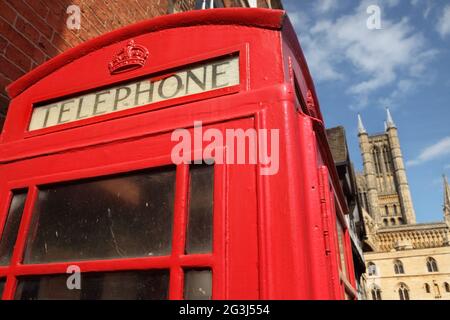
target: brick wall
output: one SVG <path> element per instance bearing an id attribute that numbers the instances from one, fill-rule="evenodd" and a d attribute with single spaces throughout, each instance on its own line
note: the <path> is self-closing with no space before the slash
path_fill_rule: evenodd
<path id="1" fill-rule="evenodd" d="M 9 101 L 4 87 L 10 83 L 49 59 L 70 48 L 99 35 L 138 21 L 169 13 L 194 9 L 199 0 L 0 0 L 0 130 L 3 123 Z M 80 29 L 68 29 L 67 22 L 69 15 L 66 11 L 70 5 L 77 5 L 81 11 L 81 20 Z M 225 7 L 246 6 L 246 0 L 222 0 Z M 258 6 L 267 7 L 270 2 L 280 2 L 274 1 L 258 0 Z"/>

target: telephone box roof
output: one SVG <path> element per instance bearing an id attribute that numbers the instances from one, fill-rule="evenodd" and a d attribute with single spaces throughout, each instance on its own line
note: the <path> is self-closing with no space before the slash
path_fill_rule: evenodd
<path id="1" fill-rule="evenodd" d="M 162 16 L 136 23 L 110 32 L 83 43 L 51 59 L 20 78 L 7 87 L 7 92 L 12 99 L 44 77 L 48 75 L 67 64 L 94 51 L 117 42 L 121 41 L 144 34 L 169 29 L 202 25 L 231 25 L 246 26 L 256 28 L 276 30 L 281 30 L 285 20 L 285 11 L 279 10 L 248 8 L 230 8 L 224 9 L 197 10 Z"/>

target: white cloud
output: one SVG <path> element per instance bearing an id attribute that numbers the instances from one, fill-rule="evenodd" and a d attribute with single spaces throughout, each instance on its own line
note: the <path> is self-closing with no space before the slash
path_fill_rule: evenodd
<path id="1" fill-rule="evenodd" d="M 324 13 L 336 8 L 338 4 L 338 1 L 334 0 L 317 0 L 315 4 L 315 10 L 320 13 Z M 391 1 L 393 0 L 389 0 Z"/>
<path id="2" fill-rule="evenodd" d="M 419 165 L 446 155 L 450 155 L 450 136 L 449 136 L 442 139 L 436 143 L 423 149 L 417 158 L 413 160 L 408 161 L 406 165 L 411 166 Z"/>
<path id="3" fill-rule="evenodd" d="M 376 0 L 363 0 L 357 8 L 349 14 L 337 18 L 315 19 L 311 26 L 304 27 L 301 23 L 296 24 L 300 39 L 310 68 L 315 81 L 328 81 L 345 80 L 348 87 L 347 93 L 354 97 L 356 102 L 354 109 L 361 109 L 368 103 L 370 95 L 382 88 L 393 86 L 393 94 L 387 96 L 391 99 L 397 98 L 408 91 L 406 87 L 410 88 L 418 81 L 430 60 L 435 56 L 437 51 L 429 47 L 422 33 L 416 30 L 407 18 L 396 21 L 392 20 L 385 16 L 382 8 L 382 30 L 369 30 L 366 25 L 369 15 L 365 12 L 368 5 L 377 3 Z M 387 5 L 397 5 L 398 1 L 391 0 Z"/>
<path id="4" fill-rule="evenodd" d="M 439 19 L 437 25 L 437 30 L 442 37 L 444 37 L 448 35 L 450 35 L 450 5 L 447 5 L 443 10 L 442 16 Z"/>

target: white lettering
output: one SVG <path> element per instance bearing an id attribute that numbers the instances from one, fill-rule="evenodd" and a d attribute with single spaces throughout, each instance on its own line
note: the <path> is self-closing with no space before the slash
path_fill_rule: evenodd
<path id="1" fill-rule="evenodd" d="M 239 57 L 232 57 L 211 62 L 198 67 L 182 70 L 173 74 L 155 79 L 149 79 L 118 86 L 51 104 L 34 107 L 29 127 L 29 131 L 45 128 L 124 110 L 172 99 L 201 93 L 240 84 L 239 71 Z"/>

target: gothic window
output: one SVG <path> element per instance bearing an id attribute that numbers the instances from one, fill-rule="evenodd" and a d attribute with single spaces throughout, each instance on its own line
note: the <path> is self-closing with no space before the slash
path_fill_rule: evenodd
<path id="1" fill-rule="evenodd" d="M 400 283 L 398 291 L 400 300 L 410 300 L 409 291 L 408 287 L 403 283 Z"/>
<path id="2" fill-rule="evenodd" d="M 389 173 L 391 172 L 390 167 L 388 153 L 388 151 L 386 145 L 383 149 L 384 155 L 385 164 L 386 172 Z"/>
<path id="3" fill-rule="evenodd" d="M 427 283 L 425 283 L 425 289 L 426 293 L 430 293 L 431 292 L 430 285 Z"/>
<path id="4" fill-rule="evenodd" d="M 369 262 L 368 265 L 368 275 L 371 276 L 376 276 L 377 274 L 377 269 L 376 265 L 372 262 Z"/>
<path id="5" fill-rule="evenodd" d="M 397 216 L 398 214 L 398 210 L 396 205 L 394 203 L 393 207 L 394 211 L 394 215 Z"/>
<path id="6" fill-rule="evenodd" d="M 390 218 L 392 219 L 389 221 L 391 221 L 391 225 L 396 225 L 396 222 L 394 218 Z"/>
<path id="7" fill-rule="evenodd" d="M 382 300 L 381 293 L 381 289 L 378 287 L 374 285 L 372 289 L 371 290 L 372 300 Z"/>
<path id="8" fill-rule="evenodd" d="M 382 158 L 382 151 L 381 149 L 377 149 L 377 153 L 378 167 L 378 172 L 381 176 L 382 172 L 383 161 Z"/>
<path id="9" fill-rule="evenodd" d="M 379 159 L 379 153 L 377 147 L 374 147 L 373 150 L 373 154 L 375 169 L 377 174 L 381 174 L 381 171 Z"/>
<path id="10" fill-rule="evenodd" d="M 435 259 L 431 257 L 427 258 L 427 264 L 426 262 L 428 272 L 438 272 L 438 268 L 437 263 Z"/>
<path id="11" fill-rule="evenodd" d="M 403 224 L 403 220 L 400 216 L 400 218 L 398 218 L 398 224 Z"/>
<path id="12" fill-rule="evenodd" d="M 445 282 L 444 285 L 445 291 L 448 293 L 450 293 L 450 284 L 447 282 Z"/>
<path id="13" fill-rule="evenodd" d="M 404 271 L 403 263 L 400 260 L 396 260 L 394 263 L 394 268 L 395 274 L 402 274 L 406 273 Z"/>
<path id="14" fill-rule="evenodd" d="M 384 226 L 388 226 L 389 222 L 388 223 L 388 219 L 385 219 L 383 220 Z"/>
<path id="15" fill-rule="evenodd" d="M 385 215 L 388 216 L 389 214 L 389 209 L 387 205 L 385 207 Z"/>

